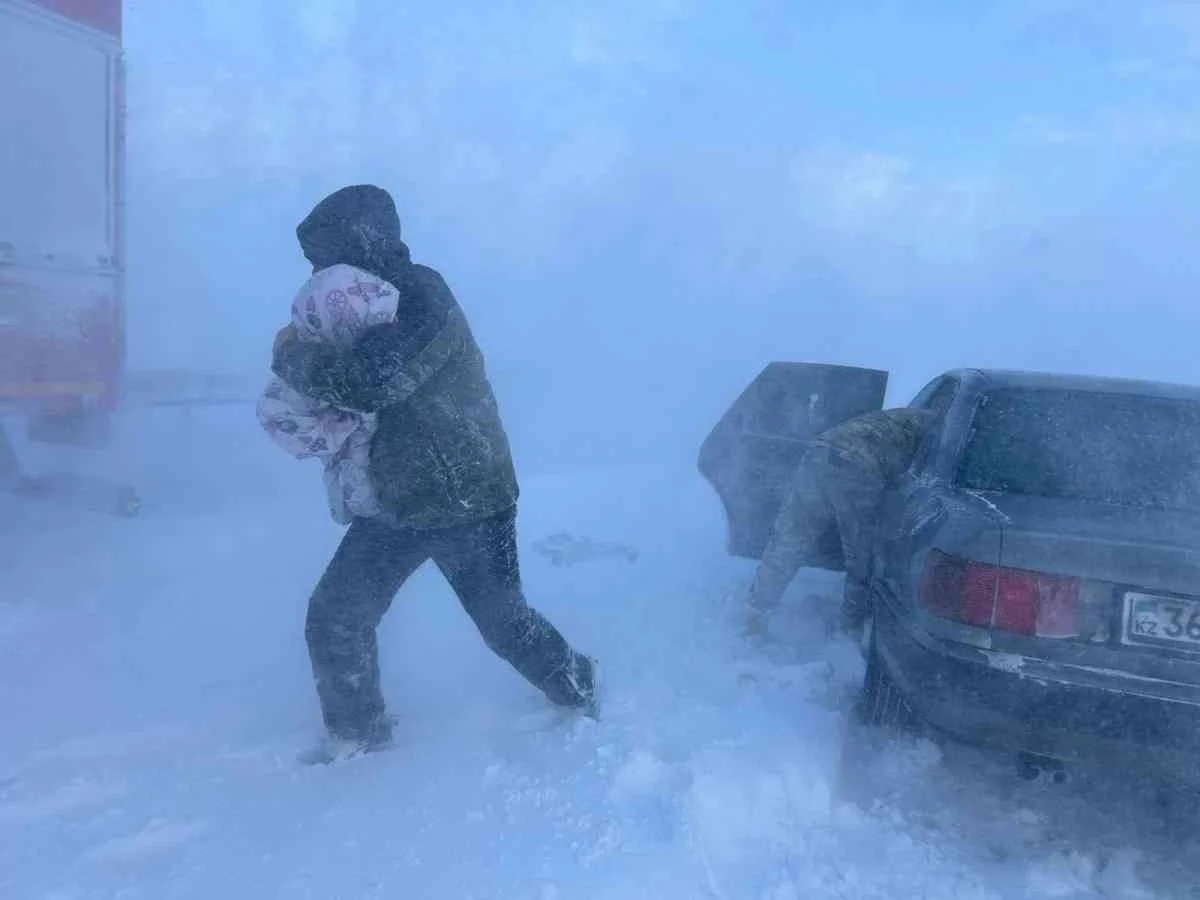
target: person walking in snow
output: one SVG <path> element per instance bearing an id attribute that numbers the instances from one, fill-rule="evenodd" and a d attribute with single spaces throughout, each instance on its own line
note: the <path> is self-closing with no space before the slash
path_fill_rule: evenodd
<path id="1" fill-rule="evenodd" d="M 376 629 L 397 591 L 418 568 L 431 558 L 447 579 L 488 646 L 557 705 L 595 713 L 595 661 L 573 649 L 553 625 L 526 602 L 521 585 L 515 527 L 519 490 L 509 445 L 479 347 L 452 292 L 438 271 L 412 262 L 391 195 L 372 184 L 343 188 L 322 200 L 296 229 L 301 249 L 317 274 L 336 266 L 349 266 L 388 282 L 398 292 L 394 321 L 366 328 L 348 350 L 326 341 L 303 340 L 292 325 L 277 335 L 271 370 L 291 389 L 312 400 L 374 416 L 367 472 L 380 514 L 355 517 L 310 599 L 306 622 L 306 638 L 326 730 L 336 744 L 370 751 L 389 743 L 392 729 L 380 688 Z"/>
<path id="2" fill-rule="evenodd" d="M 765 635 L 769 617 L 778 608 L 787 589 L 806 559 L 810 559 L 823 534 L 835 527 L 840 540 L 846 576 L 841 616 L 843 629 L 852 632 L 860 628 L 869 612 L 869 568 L 873 526 L 885 492 L 907 471 L 936 416 L 928 410 L 907 408 L 877 411 L 858 416 L 819 435 L 797 467 L 787 487 L 770 538 L 762 556 L 749 592 L 746 631 L 749 636 Z"/>

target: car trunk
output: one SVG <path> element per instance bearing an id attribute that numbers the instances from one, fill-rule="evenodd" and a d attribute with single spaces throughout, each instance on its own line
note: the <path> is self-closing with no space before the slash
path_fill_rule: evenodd
<path id="1" fill-rule="evenodd" d="M 1172 510 L 1141 508 L 998 494 L 983 495 L 1003 519 L 1000 529 L 999 567 L 1003 573 L 1040 573 L 1069 588 L 1072 617 L 1061 616 L 1042 633 L 1042 618 L 1038 618 L 1038 635 L 1014 634 L 1012 629 L 997 626 L 999 611 L 992 615 L 992 644 L 994 648 L 1140 674 L 1151 678 L 1172 678 L 1195 684 L 1200 674 L 1200 514 Z M 997 589 L 997 610 L 1003 602 L 1003 587 Z M 1041 602 L 1048 596 L 1042 580 Z"/>
<path id="2" fill-rule="evenodd" d="M 985 495 L 1003 516 L 1001 559 L 1002 566 L 1098 580 L 1118 586 L 1200 597 L 1200 514 L 1018 496 Z"/>

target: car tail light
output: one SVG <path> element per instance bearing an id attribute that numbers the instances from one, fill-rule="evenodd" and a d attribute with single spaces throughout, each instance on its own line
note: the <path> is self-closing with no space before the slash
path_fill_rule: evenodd
<path id="1" fill-rule="evenodd" d="M 1080 595 L 1080 582 L 1073 578 L 999 567 L 962 559 L 933 550 L 927 558 L 921 592 L 922 603 L 931 612 L 940 617 L 979 627 L 991 627 L 1020 634 L 1059 638 L 1078 636 L 1076 620 Z"/>

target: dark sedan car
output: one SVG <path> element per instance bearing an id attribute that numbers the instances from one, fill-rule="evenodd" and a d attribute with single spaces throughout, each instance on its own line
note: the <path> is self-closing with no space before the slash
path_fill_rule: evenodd
<path id="1" fill-rule="evenodd" d="M 868 662 L 862 707 L 869 722 L 890 725 L 925 724 L 949 735 L 1005 751 L 1059 760 L 1119 765 L 1131 774 L 1200 775 L 1200 449 L 1200 388 L 1107 379 L 960 370 L 935 379 L 910 405 L 947 410 L 900 484 L 886 496 L 875 531 L 872 584 L 873 611 L 864 642 Z M 727 419 L 706 445 L 701 465 L 725 498 L 735 551 L 751 557 L 757 542 L 745 539 L 747 512 L 737 508 L 730 471 L 757 486 L 760 515 L 771 510 L 763 484 L 774 483 L 804 445 L 804 427 L 771 436 L 775 446 L 747 450 L 748 430 Z M 812 565 L 837 568 L 829 549 L 813 548 Z M 754 406 L 749 391 L 730 414 L 736 414 Z M 777 392 L 775 400 L 795 405 L 798 396 Z M 860 389 L 856 409 L 871 406 Z"/>

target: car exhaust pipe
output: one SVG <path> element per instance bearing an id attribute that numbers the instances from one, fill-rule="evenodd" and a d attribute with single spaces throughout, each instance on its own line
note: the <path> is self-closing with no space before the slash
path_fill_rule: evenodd
<path id="1" fill-rule="evenodd" d="M 1027 781 L 1038 781 L 1055 785 L 1067 785 L 1071 780 L 1071 775 L 1061 760 L 1029 753 L 1022 753 L 1017 756 L 1016 767 L 1018 776 Z"/>

